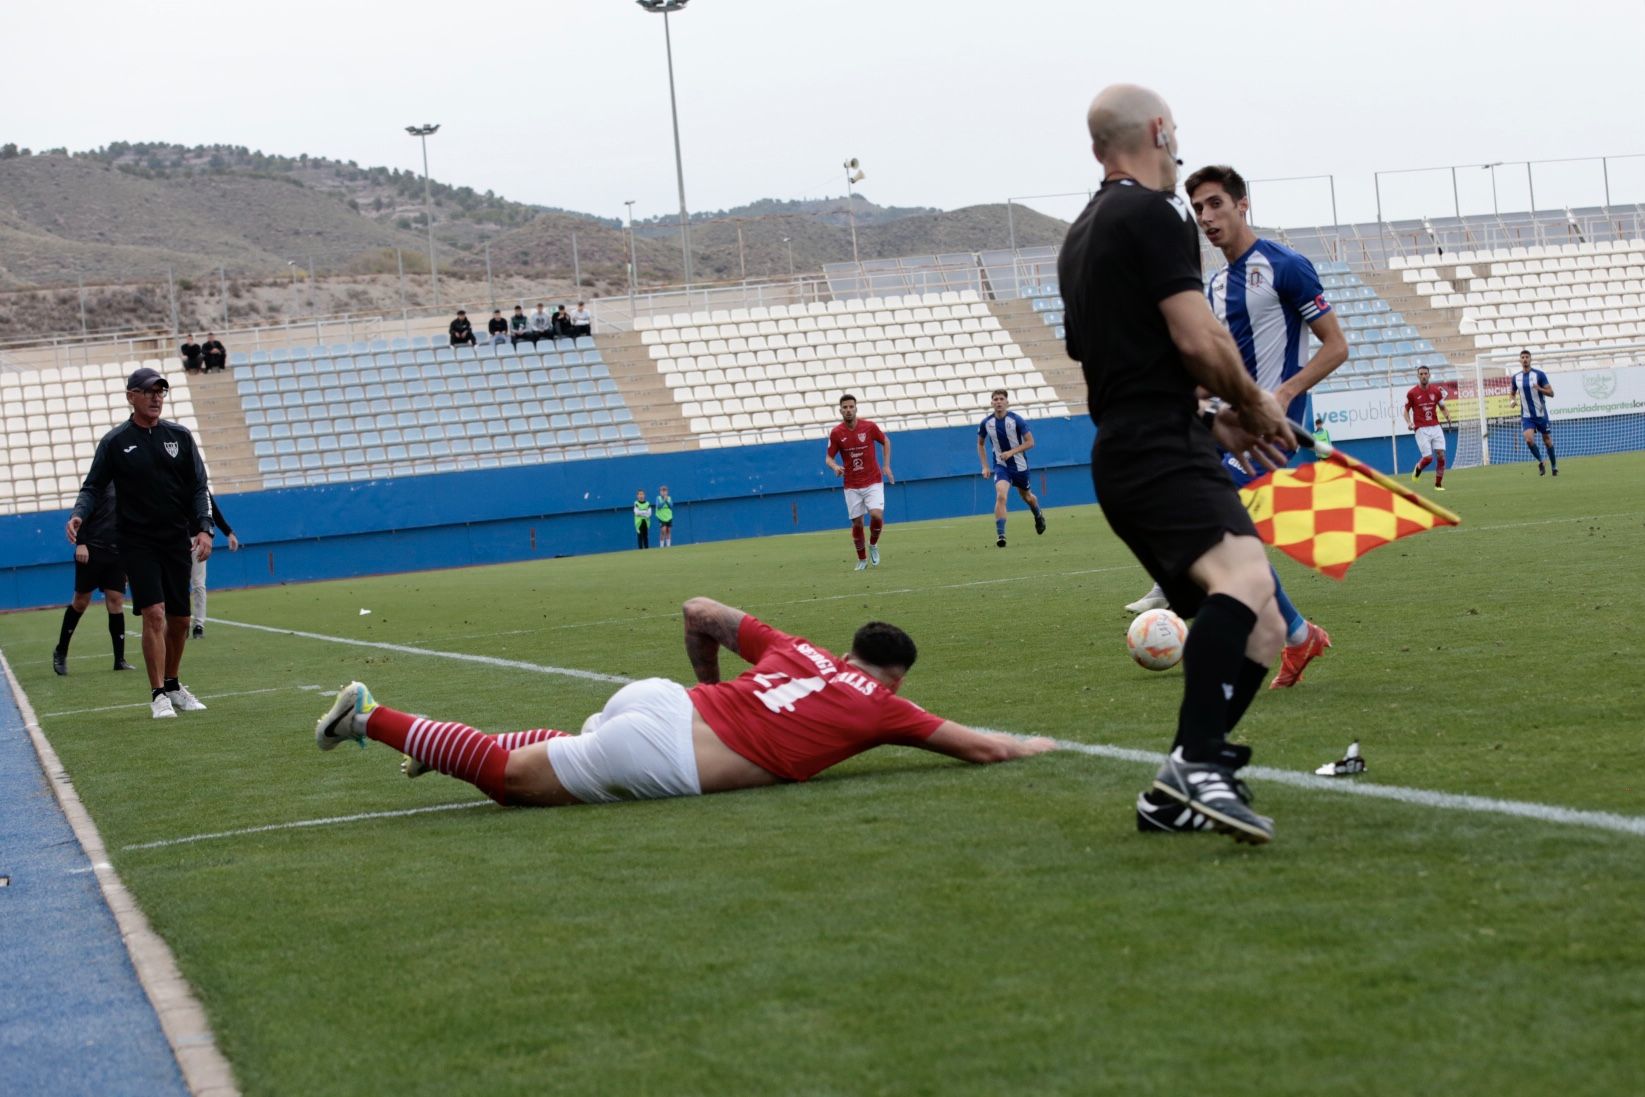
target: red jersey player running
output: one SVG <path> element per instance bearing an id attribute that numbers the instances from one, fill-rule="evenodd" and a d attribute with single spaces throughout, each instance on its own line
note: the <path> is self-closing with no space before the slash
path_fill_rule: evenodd
<path id="1" fill-rule="evenodd" d="M 699 684 L 691 688 L 657 677 L 627 684 L 574 736 L 548 729 L 489 735 L 464 725 L 410 715 L 378 704 L 364 685 L 350 682 L 315 728 L 318 747 L 328 751 L 344 741 L 374 739 L 408 755 L 405 771 L 412 777 L 432 768 L 467 781 L 501 804 L 550 806 L 687 796 L 800 781 L 856 754 L 886 743 L 918 747 L 975 763 L 1002 762 L 1055 749 L 1052 741 L 976 731 L 935 715 L 896 695 L 917 654 L 912 638 L 893 625 L 872 621 L 858 630 L 844 659 L 710 598 L 695 597 L 684 604 L 685 646 Z M 721 681 L 718 653 L 723 646 L 753 665 L 729 683 Z"/>
<path id="2" fill-rule="evenodd" d="M 875 443 L 883 444 L 885 451 L 883 477 L 885 482 L 894 482 L 891 466 L 891 444 L 887 435 L 872 421 L 858 419 L 856 413 L 857 402 L 854 395 L 846 394 L 838 402 L 843 421 L 831 430 L 824 461 L 836 475 L 843 477 L 845 498 L 858 562 L 855 570 L 863 570 L 870 564 L 878 566 L 880 559 L 877 543 L 883 528 L 884 496 L 881 465 L 877 459 Z M 865 551 L 863 520 L 865 513 L 870 519 L 867 546 Z M 842 456 L 843 464 L 835 460 L 836 455 Z"/>
<path id="3" fill-rule="evenodd" d="M 1441 413 L 1447 426 L 1454 428 L 1455 423 L 1445 403 L 1445 391 L 1441 386 L 1430 384 L 1430 370 L 1425 366 L 1418 369 L 1418 384 L 1408 390 L 1404 411 L 1406 426 L 1414 431 L 1420 458 L 1412 473 L 1412 480 L 1419 479 L 1423 470 L 1432 462 L 1436 462 L 1435 489 L 1443 492 L 1443 481 L 1446 463 L 1446 445 L 1444 433 L 1438 423 Z"/>

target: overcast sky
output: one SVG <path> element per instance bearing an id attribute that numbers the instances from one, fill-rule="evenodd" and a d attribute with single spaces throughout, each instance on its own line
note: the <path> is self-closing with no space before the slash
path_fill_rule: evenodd
<path id="1" fill-rule="evenodd" d="M 1231 161 L 1253 180 L 1333 174 L 1342 221 L 1374 216 L 1372 171 L 1509 161 L 1495 172 L 1501 209 L 1526 207 L 1525 161 L 1645 153 L 1645 5 L 1638 0 L 1468 3 L 1449 1 L 1099 3 L 1068 0 L 694 0 L 671 20 L 688 204 L 696 212 L 761 199 L 843 194 L 842 160 L 858 156 L 867 175 L 860 192 L 882 204 L 960 206 L 1056 192 L 1082 192 L 1099 178 L 1083 128 L 1084 108 L 1099 87 L 1122 79 L 1154 86 L 1173 104 L 1187 166 Z M 221 143 L 421 170 L 417 142 L 402 131 L 406 123 L 439 122 L 429 153 L 435 178 L 522 200 L 619 217 L 631 197 L 640 217 L 678 210 L 662 20 L 626 0 L 537 0 L 533 3 L 195 2 L 9 0 L 4 11 L 10 49 L 0 70 L 0 142 L 81 149 L 121 140 Z M 1256 219 L 1265 224 L 1330 223 L 1330 191 L 1325 180 L 1253 185 Z M 1383 212 L 1389 219 L 1451 212 L 1450 173 L 1383 176 Z M 1538 207 L 1601 202 L 1599 162 L 1537 166 L 1534 177 Z M 1612 201 L 1645 202 L 1645 155 L 1610 161 Z M 1491 172 L 1472 167 L 1457 173 L 1463 213 L 1491 210 Z M 1028 202 L 1067 218 L 1084 202 L 1081 197 Z"/>

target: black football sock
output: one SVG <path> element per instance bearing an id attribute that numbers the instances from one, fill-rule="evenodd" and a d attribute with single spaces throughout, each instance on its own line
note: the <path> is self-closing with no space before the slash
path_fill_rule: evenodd
<path id="1" fill-rule="evenodd" d="M 154 688 L 151 692 L 151 700 L 158 699 L 166 690 L 166 686 Z"/>
<path id="2" fill-rule="evenodd" d="M 1554 445 L 1550 439 L 1546 444 L 1548 460 L 1552 468 L 1557 468 L 1557 458 L 1555 454 Z"/>
<path id="3" fill-rule="evenodd" d="M 1232 696 L 1228 701 L 1226 730 L 1231 733 L 1250 705 L 1266 677 L 1268 668 L 1246 657 L 1242 663 Z"/>
<path id="4" fill-rule="evenodd" d="M 173 692 L 177 691 L 181 688 L 179 680 L 174 677 L 170 677 L 163 679 L 162 689 L 166 692 Z"/>
<path id="5" fill-rule="evenodd" d="M 57 649 L 59 651 L 66 652 L 73 634 L 82 616 L 82 611 L 75 610 L 72 605 L 65 607 Z"/>
<path id="6" fill-rule="evenodd" d="M 1219 760 L 1229 722 L 1229 711 L 1246 658 L 1244 652 L 1257 618 L 1252 610 L 1230 595 L 1214 594 L 1208 597 L 1195 617 L 1183 649 L 1184 693 L 1174 747 L 1181 747 L 1185 761 L 1199 762 Z"/>
<path id="7" fill-rule="evenodd" d="M 124 662 L 125 636 L 125 626 L 124 615 L 119 613 L 108 613 L 107 618 L 108 629 L 111 639 L 115 662 Z"/>

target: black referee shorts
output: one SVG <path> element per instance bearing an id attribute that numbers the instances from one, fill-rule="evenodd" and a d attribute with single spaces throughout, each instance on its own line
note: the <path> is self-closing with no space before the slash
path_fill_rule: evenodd
<path id="1" fill-rule="evenodd" d="M 88 594 L 94 590 L 124 593 L 126 586 L 126 574 L 117 551 L 87 545 L 88 559 L 86 563 L 76 562 L 74 588 L 75 594 Z"/>
<path id="2" fill-rule="evenodd" d="M 121 559 L 130 582 L 133 608 L 139 611 L 149 606 L 164 602 L 167 617 L 190 617 L 189 585 L 192 566 L 192 558 L 189 542 L 181 537 L 175 545 L 121 544 Z"/>
<path id="3" fill-rule="evenodd" d="M 1190 567 L 1228 533 L 1256 536 L 1256 530 L 1221 462 L 1210 432 L 1188 415 L 1173 411 L 1145 419 L 1125 419 L 1101 424 L 1092 452 L 1092 476 L 1098 501 L 1110 526 L 1165 593 L 1173 610 L 1184 618 L 1195 616 L 1207 593 L 1189 577 Z"/>

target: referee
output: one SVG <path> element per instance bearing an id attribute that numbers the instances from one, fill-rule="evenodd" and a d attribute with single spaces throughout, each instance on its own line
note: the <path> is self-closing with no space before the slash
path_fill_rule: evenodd
<path id="1" fill-rule="evenodd" d="M 72 544 L 111 482 L 116 488 L 115 509 L 121 560 L 130 583 L 133 603 L 142 616 L 142 647 L 151 687 L 151 713 L 154 718 L 175 717 L 176 712 L 206 709 L 177 678 L 190 624 L 189 585 L 192 558 L 205 559 L 211 554 L 213 530 L 206 476 L 192 433 L 183 426 L 160 417 L 169 385 L 157 371 L 145 367 L 132 372 L 127 381 L 127 397 L 132 413 L 128 421 L 110 430 L 100 441 L 65 531 Z"/>
<path id="2" fill-rule="evenodd" d="M 1270 467 L 1282 462 L 1291 439 L 1277 402 L 1252 381 L 1233 339 L 1212 313 L 1204 296 L 1196 220 L 1175 189 L 1178 166 L 1176 128 L 1169 106 L 1154 91 L 1132 85 L 1111 85 L 1096 96 L 1087 115 L 1094 153 L 1105 169 L 1101 188 L 1070 229 L 1058 260 L 1069 356 L 1083 364 L 1091 416 L 1099 428 L 1091 459 L 1095 491 L 1109 525 L 1161 587 L 1178 615 L 1194 619 L 1184 650 L 1184 691 L 1173 750 L 1137 806 L 1139 831 L 1218 830 L 1255 845 L 1272 840 L 1273 822 L 1249 808 L 1250 794 L 1234 774 L 1250 759 L 1251 748 L 1226 741 L 1283 646 L 1284 629 L 1264 548 L 1219 458 L 1217 447 Z M 1197 385 L 1230 405 L 1217 414 L 1198 412 Z"/>

